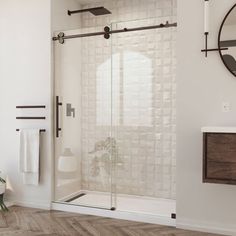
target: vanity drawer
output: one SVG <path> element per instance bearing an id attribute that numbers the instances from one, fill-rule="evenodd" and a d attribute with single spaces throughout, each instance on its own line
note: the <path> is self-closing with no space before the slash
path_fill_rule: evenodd
<path id="1" fill-rule="evenodd" d="M 207 159 L 209 161 L 224 162 L 236 163 L 236 135 L 234 134 L 221 134 L 207 133 L 205 137 L 205 141 L 206 145 Z"/>
<path id="2" fill-rule="evenodd" d="M 203 182 L 213 183 L 232 184 L 236 184 L 236 133 L 204 133 L 203 136 Z"/>
<path id="3" fill-rule="evenodd" d="M 223 180 L 229 180 L 231 181 L 235 180 L 236 182 L 236 163 L 230 163 L 216 162 L 208 161 L 207 164 L 207 171 L 206 176 L 207 178 Z"/>
<path id="4" fill-rule="evenodd" d="M 221 134 L 207 133 L 206 136 L 206 140 L 208 144 L 207 149 L 208 147 L 208 152 L 214 152 L 212 153 L 221 152 L 225 152 L 229 151 L 234 152 L 236 153 L 236 134 Z"/>

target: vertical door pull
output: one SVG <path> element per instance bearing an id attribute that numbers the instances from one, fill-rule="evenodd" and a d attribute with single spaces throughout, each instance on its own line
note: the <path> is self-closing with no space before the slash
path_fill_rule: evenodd
<path id="1" fill-rule="evenodd" d="M 59 131 L 60 133 L 61 129 L 59 126 L 59 106 L 62 106 L 62 104 L 63 103 L 59 102 L 59 96 L 56 96 L 56 138 L 60 137 L 59 136 Z"/>

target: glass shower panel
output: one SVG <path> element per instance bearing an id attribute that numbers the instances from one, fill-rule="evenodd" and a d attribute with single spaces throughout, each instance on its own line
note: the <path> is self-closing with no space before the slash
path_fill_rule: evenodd
<path id="1" fill-rule="evenodd" d="M 70 204 L 96 207 L 110 209 L 113 207 L 112 201 L 113 197 L 112 190 L 112 145 L 111 126 L 112 122 L 111 113 L 111 108 L 112 104 L 111 99 L 111 41 L 103 39 L 103 36 L 96 36 L 66 40 L 65 44 L 55 43 L 55 92 L 62 104 L 59 108 L 59 124 L 61 131 L 55 141 L 55 201 Z M 86 33 L 100 31 L 104 30 L 100 28 L 91 28 L 65 32 L 66 35 Z"/>
<path id="2" fill-rule="evenodd" d="M 176 91 L 175 70 L 176 65 L 175 50 L 175 28 L 164 28 L 160 29 L 152 29 L 132 32 L 128 32 L 112 35 L 112 133 L 115 146 L 113 154 L 115 161 L 115 167 L 114 176 L 117 195 L 117 209 L 121 210 L 132 211 L 152 212 L 155 207 L 155 199 L 175 199 L 175 175 L 176 161 L 175 154 L 176 150 L 175 121 L 175 95 Z M 112 30 L 158 25 L 171 19 L 163 17 L 156 19 L 150 19 L 126 22 L 112 23 Z"/>

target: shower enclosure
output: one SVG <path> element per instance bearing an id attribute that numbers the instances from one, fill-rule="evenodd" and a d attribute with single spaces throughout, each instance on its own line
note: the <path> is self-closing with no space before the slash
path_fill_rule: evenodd
<path id="1" fill-rule="evenodd" d="M 175 208 L 175 173 L 176 163 L 175 152 L 176 146 L 175 125 L 175 94 L 176 90 L 175 77 L 176 58 L 175 53 L 176 27 L 151 28 L 150 26 L 159 25 L 166 22 L 164 17 L 132 21 L 112 23 L 109 27 L 111 32 L 124 29 L 123 32 L 111 34 L 108 40 L 101 35 L 66 39 L 64 44 L 55 41 L 55 96 L 55 127 L 56 131 L 55 146 L 55 202 L 64 204 L 84 206 L 119 211 L 137 212 L 174 218 Z M 63 32 L 67 35 L 89 34 L 93 32 L 102 32 L 101 26 Z M 137 31 L 127 31 L 134 28 L 144 28 Z"/>

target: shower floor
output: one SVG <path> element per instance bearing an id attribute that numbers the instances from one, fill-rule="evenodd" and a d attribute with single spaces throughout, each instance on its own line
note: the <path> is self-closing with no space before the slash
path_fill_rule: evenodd
<path id="1" fill-rule="evenodd" d="M 166 217 L 171 217 L 172 213 L 176 213 L 176 200 L 162 199 L 154 198 L 142 196 L 129 195 L 121 194 L 117 194 L 116 201 L 116 210 L 121 211 L 132 212 L 146 214 L 156 215 Z M 82 196 L 73 200 L 68 203 L 75 205 L 95 207 L 105 208 L 110 209 L 111 207 L 111 193 L 95 192 L 86 191 L 82 191 L 76 194 Z"/>

